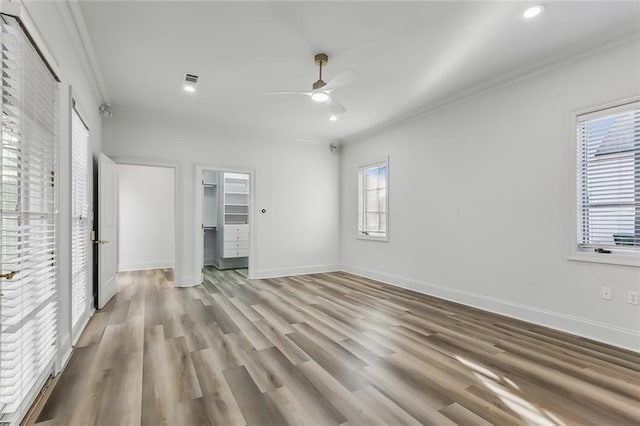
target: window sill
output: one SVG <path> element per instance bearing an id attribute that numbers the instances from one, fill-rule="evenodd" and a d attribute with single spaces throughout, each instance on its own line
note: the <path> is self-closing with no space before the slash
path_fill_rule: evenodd
<path id="1" fill-rule="evenodd" d="M 380 237 L 374 236 L 370 236 L 358 234 L 356 235 L 356 239 L 363 240 L 378 241 L 383 242 L 387 242 L 389 241 L 388 236 Z"/>
<path id="2" fill-rule="evenodd" d="M 574 254 L 568 257 L 568 260 L 573 261 L 587 262 L 607 264 L 636 267 L 640 267 L 640 258 L 630 255 L 604 254 L 581 252 L 575 252 Z"/>

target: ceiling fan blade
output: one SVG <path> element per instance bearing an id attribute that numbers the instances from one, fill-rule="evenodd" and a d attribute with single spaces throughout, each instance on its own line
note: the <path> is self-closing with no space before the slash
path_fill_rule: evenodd
<path id="1" fill-rule="evenodd" d="M 339 116 L 346 113 L 347 111 L 345 107 L 340 103 L 331 97 L 330 96 L 327 102 L 328 107 L 332 114 L 336 116 Z"/>
<path id="2" fill-rule="evenodd" d="M 359 77 L 359 72 L 355 70 L 351 69 L 352 70 L 346 70 L 340 73 L 330 80 L 326 85 L 321 88 L 322 91 L 331 91 L 339 87 L 343 87 L 353 83 Z"/>
<path id="3" fill-rule="evenodd" d="M 263 92 L 263 94 L 270 95 L 277 95 L 290 94 L 305 95 L 309 96 L 313 93 L 312 92 L 302 91 L 269 91 L 267 92 Z"/>

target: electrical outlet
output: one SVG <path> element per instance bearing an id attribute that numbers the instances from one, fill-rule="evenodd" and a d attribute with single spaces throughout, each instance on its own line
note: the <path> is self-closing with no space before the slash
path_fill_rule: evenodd
<path id="1" fill-rule="evenodd" d="M 639 292 L 635 291 L 629 291 L 628 294 L 628 302 L 629 304 L 638 305 L 639 303 Z"/>
<path id="2" fill-rule="evenodd" d="M 602 299 L 608 300 L 612 300 L 611 287 L 605 286 L 603 286 L 601 290 L 601 295 Z"/>

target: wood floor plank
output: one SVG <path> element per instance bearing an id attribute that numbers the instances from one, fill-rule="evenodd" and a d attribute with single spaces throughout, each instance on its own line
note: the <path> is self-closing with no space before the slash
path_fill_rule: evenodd
<path id="1" fill-rule="evenodd" d="M 34 409 L 28 425 L 288 425 L 452 425 L 525 424 L 622 426 L 640 424 L 640 354 L 367 279 L 341 272 L 249 281 L 241 271 L 206 269 L 204 285 L 191 288 L 173 288 L 173 270 L 151 270 L 118 274 L 118 294 L 89 321 L 62 375 L 54 379 Z"/>
<path id="2" fill-rule="evenodd" d="M 208 348 L 210 343 L 207 334 L 206 328 L 201 325 L 203 323 L 196 322 L 188 312 L 184 314 L 180 315 L 180 322 L 185 335 L 185 339 L 187 343 L 190 352 Z"/>
<path id="3" fill-rule="evenodd" d="M 327 423 L 325 419 L 310 419 L 308 411 L 304 408 L 297 397 L 286 387 L 282 387 L 269 392 L 265 394 L 265 398 L 269 400 L 278 410 L 283 416 L 285 420 L 283 424 L 294 425 L 305 425 L 311 422 L 315 425 L 319 426 L 324 425 L 335 425 L 336 423 L 328 421 Z"/>
<path id="4" fill-rule="evenodd" d="M 491 423 L 478 416 L 469 410 L 457 403 L 454 403 L 440 410 L 440 412 L 456 423 L 461 425 L 476 426 L 491 426 Z"/>
<path id="5" fill-rule="evenodd" d="M 226 370 L 224 375 L 246 421 L 249 426 L 269 425 L 278 426 L 285 424 L 284 418 L 277 408 L 275 404 L 270 403 L 262 394 L 244 366 Z"/>
<path id="6" fill-rule="evenodd" d="M 286 358 L 282 353 L 274 348 L 271 348 L 259 351 L 259 355 L 263 359 L 263 363 L 272 375 L 280 377 L 286 388 L 290 390 L 306 411 L 310 422 L 317 422 L 320 424 L 341 424 L 347 421 L 346 417 L 332 405 L 327 396 L 322 393 L 305 375 L 290 362 Z"/>
<path id="7" fill-rule="evenodd" d="M 171 387 L 176 391 L 174 394 L 176 401 L 182 401 L 202 397 L 202 392 L 199 385 L 187 343 L 183 336 L 164 340 L 167 353 L 167 363 L 166 367 L 171 370 L 172 378 Z"/>
<path id="8" fill-rule="evenodd" d="M 260 320 L 254 322 L 254 323 L 282 354 L 288 358 L 291 363 L 296 364 L 300 362 L 304 362 L 309 359 L 302 349 L 301 349 L 288 338 L 279 332 L 274 325 L 266 321 Z"/>
<path id="9" fill-rule="evenodd" d="M 218 425 L 214 421 L 213 417 L 209 416 L 207 409 L 207 404 L 204 398 L 200 398 L 182 401 L 177 404 L 176 410 L 178 419 L 176 424 L 187 425 L 210 426 L 214 426 Z"/>
<path id="10" fill-rule="evenodd" d="M 240 364 L 245 367 L 260 390 L 262 392 L 267 392 L 283 386 L 279 377 L 269 374 L 268 370 L 263 366 L 262 361 L 259 357 L 257 351 L 246 338 L 240 335 L 233 334 L 229 334 L 224 336 L 227 343 L 235 358 L 240 360 Z"/>
<path id="11" fill-rule="evenodd" d="M 262 320 L 263 319 L 277 329 L 277 331 L 283 334 L 291 333 L 295 331 L 291 326 L 291 324 L 283 318 L 281 317 L 268 306 L 259 304 L 251 306 L 260 316 L 257 320 Z"/>
<path id="12" fill-rule="evenodd" d="M 100 311 L 102 312 L 96 312 L 82 333 L 76 344 L 76 348 L 94 345 L 98 344 L 101 340 L 105 329 L 109 322 L 110 312 Z"/>
<path id="13" fill-rule="evenodd" d="M 200 351 L 192 355 L 195 371 L 204 397 L 200 399 L 205 405 L 205 410 L 208 417 L 212 420 L 212 424 L 223 425 L 244 425 L 246 422 L 228 385 L 222 373 L 212 361 L 212 358 L 207 356 L 208 352 Z"/>
<path id="14" fill-rule="evenodd" d="M 422 424 L 375 388 L 371 386 L 366 387 L 355 391 L 356 396 L 370 409 L 373 416 L 381 420 L 388 425 L 407 425 L 416 426 Z"/>
<path id="15" fill-rule="evenodd" d="M 68 365 L 57 382 L 61 386 L 55 386 L 39 414 L 36 421 L 41 422 L 48 420 L 56 419 L 62 424 L 68 424 L 74 408 L 74 403 L 85 391 L 88 384 L 87 373 L 92 364 L 98 348 L 96 344 L 76 348 L 72 355 Z"/>
<path id="16" fill-rule="evenodd" d="M 373 417 L 371 413 L 362 402 L 333 375 L 314 361 L 312 360 L 296 366 L 305 376 L 331 403 L 334 406 L 353 424 L 372 425 L 380 425 L 384 424 L 381 419 Z"/>
<path id="17" fill-rule="evenodd" d="M 138 424 L 140 420 L 140 412 L 142 380 L 142 351 L 133 352 L 126 344 L 130 341 L 127 337 L 128 332 L 126 322 L 107 325 L 103 338 L 88 372 L 90 382 L 86 389 L 77 402 L 76 409 L 71 417 L 70 424 L 108 424 L 108 419 L 116 412 L 121 420 L 121 424 Z"/>
<path id="18" fill-rule="evenodd" d="M 175 425 L 178 419 L 175 409 L 176 393 L 177 389 L 173 387 L 173 380 L 165 346 L 165 338 L 162 324 L 145 328 L 144 343 L 141 423 L 142 425 Z"/>
<path id="19" fill-rule="evenodd" d="M 297 332 L 286 335 L 309 356 L 309 358 L 319 364 L 331 375 L 352 391 L 364 387 L 367 383 L 358 370 L 341 362 L 340 359 L 335 358 L 334 353 L 325 349 L 325 348 L 301 332 Z"/>
<path id="20" fill-rule="evenodd" d="M 210 364 L 214 366 L 217 371 L 223 371 L 229 368 L 233 368 L 242 365 L 242 360 L 234 352 L 225 337 L 225 335 L 215 322 L 207 325 L 207 337 L 210 347 L 194 353 L 200 353 L 202 357 L 206 356 L 210 360 Z"/>
<path id="21" fill-rule="evenodd" d="M 377 366 L 368 366 L 364 370 L 371 385 L 422 424 L 453 424 L 437 410 L 443 408 L 443 403 L 436 401 L 429 395 L 421 391 L 397 376 L 384 369 Z"/>

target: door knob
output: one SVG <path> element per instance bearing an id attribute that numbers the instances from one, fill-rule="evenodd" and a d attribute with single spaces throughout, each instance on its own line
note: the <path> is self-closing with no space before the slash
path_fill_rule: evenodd
<path id="1" fill-rule="evenodd" d="M 15 271 L 11 271 L 11 272 L 3 274 L 0 274 L 0 278 L 8 280 L 10 280 L 19 272 Z"/>

